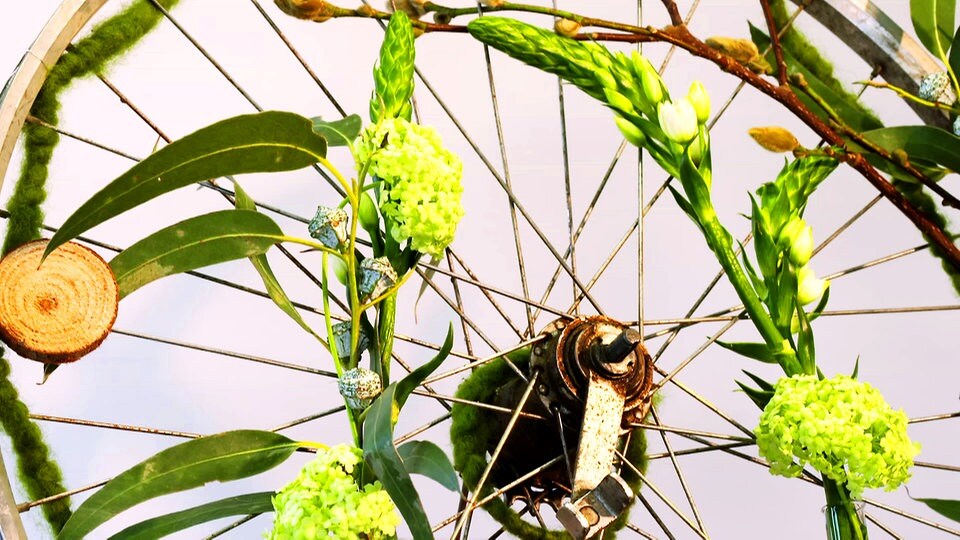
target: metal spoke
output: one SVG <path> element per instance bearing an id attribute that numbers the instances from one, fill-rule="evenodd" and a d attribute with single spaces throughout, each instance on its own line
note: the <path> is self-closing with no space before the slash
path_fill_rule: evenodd
<path id="1" fill-rule="evenodd" d="M 670 460 L 682 489 L 687 499 L 695 520 L 701 531 L 706 531 L 702 518 L 688 486 L 684 475 L 680 467 L 668 438 L 665 430 L 660 430 L 660 435 L 663 443 L 667 451 L 670 455 Z M 662 427 L 660 419 L 655 405 L 650 407 L 651 414 L 658 427 Z"/>
<path id="2" fill-rule="evenodd" d="M 659 499 L 663 502 L 701 538 L 705 540 L 709 540 L 705 532 L 679 509 L 674 502 L 661 491 L 656 485 L 652 484 L 646 476 L 630 462 L 626 458 L 618 449 L 616 453 L 622 463 L 626 465 L 630 470 L 640 478 L 644 485 L 650 488 Z"/>

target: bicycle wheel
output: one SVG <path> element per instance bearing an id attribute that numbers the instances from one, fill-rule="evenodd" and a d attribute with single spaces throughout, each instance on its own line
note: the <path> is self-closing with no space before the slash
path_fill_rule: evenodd
<path id="1" fill-rule="evenodd" d="M 753 334 L 737 322 L 736 298 L 724 279 L 714 286 L 718 267 L 696 230 L 660 188 L 667 176 L 624 144 L 603 106 L 554 78 L 513 62 L 464 36 L 437 34 L 418 39 L 417 113 L 464 159 L 467 219 L 414 314 L 416 287 L 408 287 L 400 298 L 397 357 L 418 366 L 437 350 L 447 321 L 456 321 L 458 344 L 441 373 L 514 347 L 560 316 L 602 313 L 640 329 L 657 361 L 658 380 L 668 376 L 655 424 L 648 431 L 650 470 L 625 534 L 657 538 L 756 537 L 790 522 L 792 539 L 822 535 L 822 495 L 808 483 L 771 477 L 749 442 L 758 411 L 732 381 L 756 365 L 711 344 Z M 237 428 L 281 429 L 298 438 L 336 442 L 350 439 L 325 351 L 265 300 L 259 278 L 246 264 L 234 263 L 166 279 L 124 300 L 113 335 L 96 352 L 37 387 L 38 364 L 15 361 L 13 379 L 47 433 L 72 489 L 93 486 L 180 439 Z M 61 143 L 51 169 L 46 223 L 55 227 L 84 199 L 158 145 L 225 117 L 265 108 L 331 118 L 368 107 L 371 67 L 383 32 L 373 20 L 334 20 L 319 26 L 285 18 L 270 4 L 184 1 L 128 58 L 101 77 L 78 82 L 64 101 Z M 958 471 L 952 438 L 958 368 L 950 363 L 949 336 L 958 321 L 955 296 L 934 262 L 924 256 L 920 237 L 853 172 L 840 170 L 817 194 L 806 217 L 828 244 L 814 260 L 819 271 L 836 277 L 831 308 L 816 327 L 825 372 L 850 372 L 859 355 L 862 375 L 915 420 L 910 434 L 923 444 L 922 465 L 915 470 L 914 493 L 946 497 Z M 780 123 L 816 144 L 801 124 L 760 95 L 696 60 L 675 54 L 663 74 L 669 86 L 684 87 L 694 78 L 703 79 L 715 100 L 740 95 L 720 111 L 714 131 L 716 204 L 736 236 L 743 239 L 749 226 L 735 215 L 748 209 L 745 193 L 777 175 L 781 158 L 742 159 L 747 127 Z M 215 189 L 180 190 L 90 232 L 105 255 L 173 222 L 227 205 Z M 272 208 L 284 229 L 301 233 L 317 204 L 339 201 L 324 180 L 312 171 L 240 179 L 254 198 Z M 960 534 L 901 490 L 867 500 L 872 526 L 893 536 L 935 538 Z M 397 432 L 433 440 L 449 450 L 448 409 L 463 372 L 423 387 L 404 410 Z M 276 489 L 294 476 L 306 455 L 258 478 L 153 501 L 109 523 L 110 533 L 147 517 L 246 490 Z M 271 261 L 285 287 L 314 328 L 323 327 L 315 278 L 318 256 L 271 253 Z M 763 24 L 752 2 L 694 7 L 691 27 L 698 36 L 741 34 L 745 17 Z M 417 482 L 432 524 L 440 524 L 458 513 L 458 498 L 428 482 Z M 892 123 L 908 123 L 913 113 L 884 94 L 870 93 L 865 98 Z M 842 50 L 835 59 L 848 79 L 868 78 L 872 68 Z M 609 2 L 589 6 L 612 19 L 636 21 L 638 7 Z M 500 525 L 477 512 L 468 530 L 471 539 L 496 535 Z M 270 526 L 262 516 L 227 532 L 225 537 L 250 538 Z M 30 537 L 46 534 L 35 509 L 20 493 Z M 663 25 L 667 20 L 659 5 L 643 6 L 644 24 Z M 183 539 L 218 533 L 229 520 L 184 532 Z M 646 45 L 643 50 L 657 66 L 669 53 L 666 45 Z M 828 44 L 843 44 L 804 18 L 798 22 Z M 575 240 L 566 273 L 556 259 Z M 590 297 L 578 302 L 577 281 L 589 287 Z M 549 510 L 542 517 L 552 529 L 559 527 Z M 118 8 L 108 2 L 93 22 Z M 103 2 L 67 2 L 65 10 Z M 20 104 L 24 96 L 10 93 L 4 102 Z M 8 170 L 3 199 L 11 188 L 14 173 Z M 312 67 L 307 72 L 284 40 Z M 436 536 L 450 536 L 449 523 Z"/>

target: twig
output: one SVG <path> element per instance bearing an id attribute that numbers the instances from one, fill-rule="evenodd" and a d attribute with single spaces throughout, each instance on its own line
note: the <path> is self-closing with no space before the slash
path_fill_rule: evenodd
<path id="1" fill-rule="evenodd" d="M 771 41 L 771 47 L 774 53 L 775 59 L 777 66 L 777 75 L 778 81 L 781 87 L 787 86 L 787 68 L 780 40 L 780 35 L 777 29 L 769 0 L 760 0 L 760 4 L 763 12 Z"/>

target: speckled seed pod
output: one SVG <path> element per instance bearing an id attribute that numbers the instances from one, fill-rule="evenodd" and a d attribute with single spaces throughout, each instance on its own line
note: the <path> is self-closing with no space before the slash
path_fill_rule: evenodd
<path id="1" fill-rule="evenodd" d="M 953 132 L 956 136 L 960 137 L 960 117 L 959 115 L 956 119 L 955 117 L 952 127 Z"/>
<path id="2" fill-rule="evenodd" d="M 380 376 L 376 373 L 368 369 L 360 367 L 345 371 L 338 381 L 339 390 L 350 408 L 356 410 L 362 410 L 369 406 L 382 390 L 382 384 Z"/>
<path id="3" fill-rule="evenodd" d="M 386 257 L 364 259 L 361 263 L 360 281 L 358 288 L 364 302 L 371 300 L 376 298 L 384 293 L 397 282 L 398 277 L 395 271 Z"/>
<path id="4" fill-rule="evenodd" d="M 919 89 L 919 97 L 929 101 L 936 101 L 942 96 L 949 86 L 950 82 L 948 73 L 941 71 L 928 74 L 923 77 Z"/>
<path id="5" fill-rule="evenodd" d="M 333 336 L 332 340 L 336 347 L 339 355 L 342 359 L 350 355 L 351 331 L 351 321 L 346 321 L 332 325 Z M 369 339 L 366 333 L 361 327 L 358 342 L 358 349 L 360 353 L 366 350 L 369 346 Z"/>
<path id="6" fill-rule="evenodd" d="M 332 249 L 337 249 L 347 241 L 347 232 L 348 216 L 345 210 L 331 207 L 319 206 L 316 214 L 309 224 L 308 229 L 310 236 L 316 239 L 326 246 Z"/>

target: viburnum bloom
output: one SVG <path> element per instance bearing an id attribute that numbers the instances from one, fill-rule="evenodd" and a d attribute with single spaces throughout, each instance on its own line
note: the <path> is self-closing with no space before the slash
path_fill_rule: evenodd
<path id="1" fill-rule="evenodd" d="M 911 441 L 907 434 L 907 415 L 901 410 L 895 411 L 886 402 L 880 392 L 870 385 L 844 375 L 822 380 L 812 374 L 780 378 L 775 387 L 775 393 L 764 409 L 755 433 L 760 454 L 769 462 L 771 474 L 791 477 L 798 476 L 807 463 L 829 478 L 847 487 L 854 498 L 859 498 L 865 488 L 884 488 L 889 491 L 898 487 L 909 479 L 914 456 L 919 452 L 919 445 Z"/>
<path id="2" fill-rule="evenodd" d="M 399 244 L 409 239 L 411 248 L 423 253 L 438 257 L 452 241 L 458 224 L 464 213 L 461 201 L 462 187 L 461 183 L 462 163 L 455 154 L 443 147 L 440 137 L 432 128 L 411 123 L 400 118 L 389 118 L 368 126 L 363 132 L 355 149 L 357 161 L 361 167 L 369 162 L 369 174 L 382 180 L 380 211 L 388 222 L 388 231 Z"/>
<path id="3" fill-rule="evenodd" d="M 295 480 L 286 486 L 273 497 L 273 505 L 276 512 L 273 529 L 265 536 L 270 540 L 306 540 L 324 538 L 360 538 L 375 540 L 394 538 L 400 519 L 389 496 L 378 481 L 360 487 L 353 476 L 356 467 L 362 460 L 362 450 L 348 445 L 338 445 L 318 452 L 316 458 L 305 466 Z"/>

